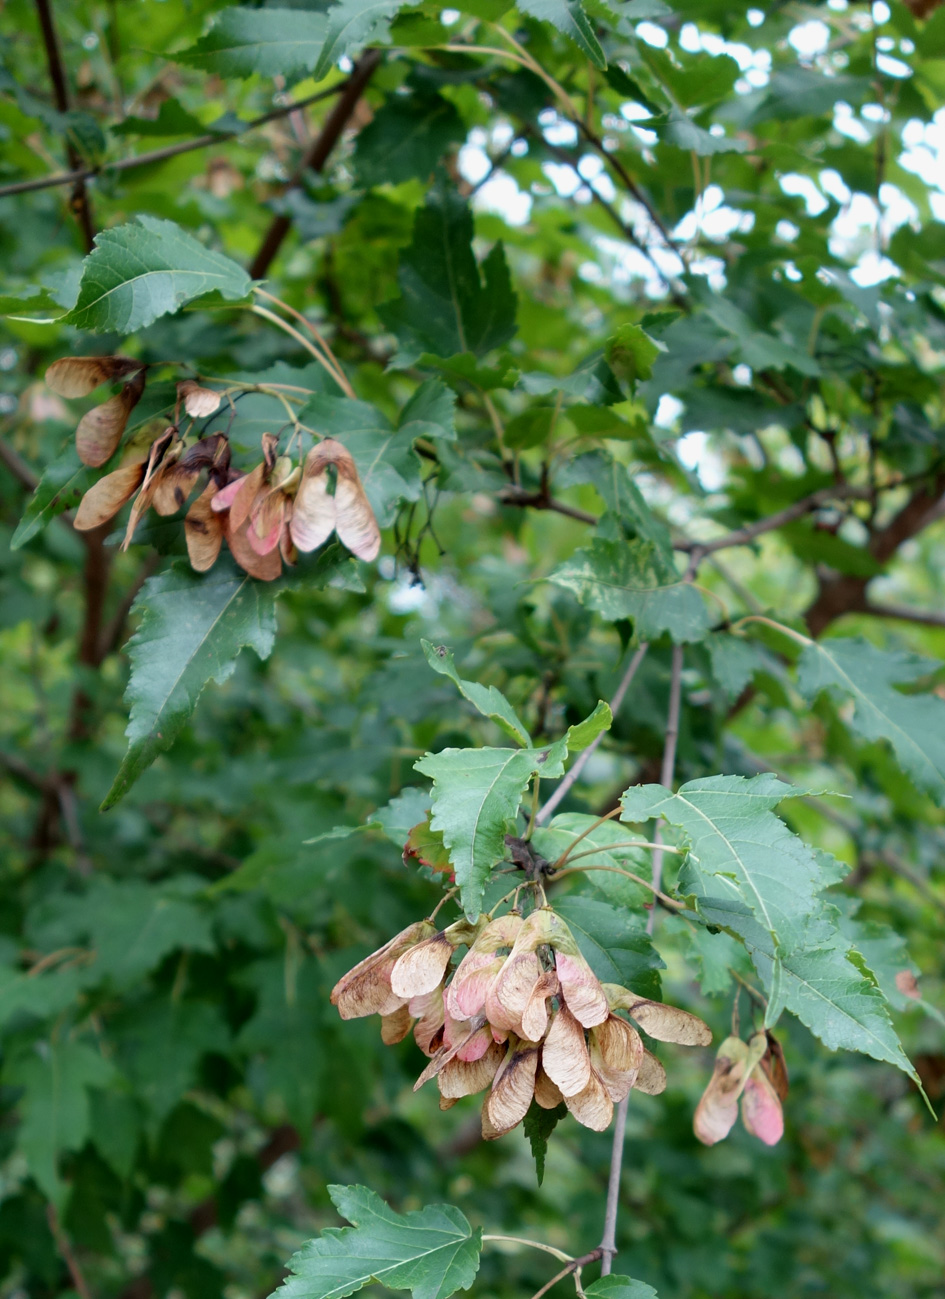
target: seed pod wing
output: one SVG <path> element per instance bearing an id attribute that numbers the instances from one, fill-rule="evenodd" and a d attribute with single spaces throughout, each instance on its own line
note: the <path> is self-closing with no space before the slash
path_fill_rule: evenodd
<path id="1" fill-rule="evenodd" d="M 144 391 L 146 372 L 141 369 L 119 392 L 85 414 L 76 429 L 76 447 L 80 460 L 89 466 L 98 467 L 106 463 L 117 449 L 131 413 Z"/>
<path id="2" fill-rule="evenodd" d="M 86 396 L 103 383 L 116 380 L 143 368 L 142 362 L 130 358 L 117 356 L 98 357 L 65 357 L 55 362 L 46 369 L 45 383 L 52 391 L 65 398 L 74 398 Z"/>
<path id="3" fill-rule="evenodd" d="M 212 480 L 200 496 L 194 501 L 184 520 L 185 536 L 191 567 L 198 572 L 204 572 L 211 568 L 218 557 L 222 544 L 224 532 L 224 524 L 220 514 L 213 511 L 212 502 L 218 490 L 216 485 Z"/>

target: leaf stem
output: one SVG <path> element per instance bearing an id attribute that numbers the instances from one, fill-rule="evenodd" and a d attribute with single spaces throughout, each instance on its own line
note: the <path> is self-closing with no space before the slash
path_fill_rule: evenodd
<path id="1" fill-rule="evenodd" d="M 570 867 L 552 878 L 557 880 L 573 873 L 580 873 L 590 871 L 601 871 L 618 874 L 630 879 L 653 893 L 663 905 L 675 911 L 685 909 L 685 904 L 673 899 L 644 879 L 634 873 L 618 867 L 605 865 L 588 865 L 580 867 Z M 647 844 L 638 846 L 654 847 L 659 846 Z"/>
<path id="2" fill-rule="evenodd" d="M 330 362 L 335 379 L 349 398 L 355 399 L 355 393 L 341 367 L 329 344 L 315 326 L 303 314 L 280 299 L 257 286 L 253 289 L 255 294 L 266 299 L 290 314 L 300 322 L 309 332 L 324 352 L 326 359 Z"/>
<path id="3" fill-rule="evenodd" d="M 330 362 L 315 346 L 311 341 L 307 339 L 298 331 L 275 313 L 262 306 L 255 304 L 249 309 L 253 313 L 271 322 L 297 341 L 326 371 L 346 394 L 349 394 L 350 386 L 336 374 Z"/>
<path id="4" fill-rule="evenodd" d="M 552 873 L 557 872 L 568 860 L 577 844 L 606 822 L 621 814 L 622 808 L 618 806 L 597 819 L 579 835 L 573 841 L 552 865 Z"/>
<path id="5" fill-rule="evenodd" d="M 810 646 L 814 643 L 812 639 L 800 633 L 773 619 L 757 614 L 750 614 L 741 618 L 731 625 L 729 631 L 735 632 L 747 623 L 756 622 L 764 624 L 788 636 L 804 647 Z"/>
<path id="6" fill-rule="evenodd" d="M 483 1242 L 515 1244 L 534 1248 L 550 1254 L 560 1261 L 565 1262 L 570 1266 L 574 1265 L 578 1260 L 555 1247 L 531 1239 L 499 1234 L 484 1234 L 482 1238 Z"/>

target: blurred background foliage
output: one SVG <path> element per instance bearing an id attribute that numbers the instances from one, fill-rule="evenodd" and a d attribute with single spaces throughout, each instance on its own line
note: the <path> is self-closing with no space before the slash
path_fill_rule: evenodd
<path id="1" fill-rule="evenodd" d="M 500 686 L 538 737 L 555 737 L 615 691 L 633 644 L 633 620 L 605 620 L 548 575 L 586 544 L 623 468 L 685 551 L 821 495 L 751 543 L 696 557 L 714 633 L 687 646 L 677 779 L 775 770 L 803 789 L 831 792 L 785 805 L 790 825 L 852 868 L 835 898 L 874 945 L 902 1039 L 938 1112 L 945 1104 L 942 800 L 915 785 L 884 742 L 863 739 L 848 701 L 800 696 L 785 637 L 757 626 L 739 640 L 726 628 L 752 611 L 819 635 L 857 636 L 913 665 L 901 678 L 941 695 L 945 348 L 945 9 L 932 4 L 782 3 L 756 8 L 704 0 L 592 0 L 575 30 L 575 5 L 390 6 L 321 72 L 302 52 L 271 57 L 257 35 L 282 30 L 298 41 L 328 6 L 289 0 L 235 11 L 259 24 L 239 57 L 203 35 L 235 19 L 215 0 L 79 0 L 53 6 L 67 100 L 58 99 L 38 4 L 9 0 L 0 8 L 0 222 L 6 295 L 37 304 L 5 320 L 0 343 L 0 525 L 5 543 L 0 571 L 0 1021 L 0 1294 L 253 1299 L 275 1288 L 289 1253 L 335 1218 L 327 1184 L 363 1181 L 400 1209 L 449 1199 L 485 1230 L 533 1235 L 577 1254 L 598 1242 L 611 1141 L 565 1122 L 554 1135 L 542 1190 L 521 1132 L 484 1147 L 474 1103 L 439 1114 L 433 1095 L 411 1092 L 418 1056 L 411 1041 L 385 1050 L 373 1023 L 338 1023 L 326 997 L 341 971 L 433 905 L 438 886 L 401 862 L 398 831 L 305 844 L 336 825 L 356 825 L 418 781 L 412 764 L 425 750 L 497 740 L 423 660 L 420 636 L 452 646 L 464 676 Z M 35 322 L 73 302 L 87 235 L 141 215 L 164 217 L 268 279 L 268 288 L 319 323 L 361 398 L 394 420 L 421 380 L 439 374 L 456 393 L 456 439 L 417 461 L 378 564 L 332 586 L 303 564 L 279 595 L 277 646 L 265 663 L 245 652 L 223 686 L 210 685 L 177 741 L 108 814 L 97 811 L 124 756 L 131 603 L 145 580 L 184 553 L 180 526 L 149 525 L 126 555 L 108 533 L 83 538 L 51 507 L 24 540 L 21 522 L 37 478 L 67 455 L 78 413 L 42 385 L 50 360 L 119 348 L 149 361 L 184 360 L 207 376 L 295 370 L 305 387 L 323 383 L 302 347 L 244 310 L 184 310 L 125 338 Z M 782 1033 L 791 1079 L 785 1140 L 769 1151 L 738 1128 L 722 1147 L 700 1148 L 691 1115 L 711 1069 L 711 1052 L 673 1053 L 664 1097 L 631 1097 L 617 1265 L 672 1299 L 942 1294 L 945 1141 L 906 1076 L 863 1057 L 829 1052 L 792 1018 Z M 517 297 L 516 332 L 477 360 L 437 360 L 382 308 L 399 293 L 416 214 L 437 190 L 471 203 L 480 258 L 501 239 Z M 659 778 L 672 649 L 656 638 L 607 737 L 564 808 L 605 812 L 628 783 Z M 687 927 L 659 916 L 664 994 L 727 1033 L 732 995 L 725 957 L 697 948 Z M 300 167 L 330 120 L 334 96 L 247 130 L 245 122 L 347 81 L 364 45 L 381 51 L 319 171 Z M 539 1255 L 486 1250 L 477 1295 L 533 1293 L 549 1275 Z M 3 194 L 3 187 L 89 167 L 87 183 Z M 206 135 L 205 146 L 122 169 L 111 165 Z M 284 237 L 260 271 L 266 231 L 282 215 Z M 610 343 L 638 325 L 659 347 Z M 919 999 L 893 986 L 902 970 L 917 975 Z M 251 455 L 259 429 L 233 433 Z"/>

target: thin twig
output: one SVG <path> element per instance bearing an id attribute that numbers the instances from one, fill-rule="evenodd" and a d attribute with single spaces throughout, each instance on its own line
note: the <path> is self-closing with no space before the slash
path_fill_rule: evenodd
<path id="1" fill-rule="evenodd" d="M 616 1111 L 603 1234 L 601 1244 L 601 1276 L 611 1274 L 613 1257 L 616 1253 L 616 1227 L 628 1105 L 628 1097 L 619 1103 Z M 667 725 L 661 769 L 661 783 L 668 788 L 673 782 L 679 726 L 683 653 L 682 646 L 673 646 L 670 691 Z M 653 853 L 653 889 L 659 889 L 662 870 L 662 852 Z M 656 913 L 655 909 L 650 912 L 647 924 L 647 932 L 652 934 Z M 654 838 L 658 843 L 662 836 L 658 825 Z"/>
<path id="2" fill-rule="evenodd" d="M 595 515 L 564 503 L 551 496 L 546 490 L 531 491 L 512 484 L 501 489 L 498 495 L 500 502 L 505 505 L 552 511 L 593 526 L 597 525 L 600 521 Z"/>
<path id="3" fill-rule="evenodd" d="M 68 88 L 49 0 L 36 0 L 36 4 L 56 106 L 60 114 L 68 112 L 70 106 Z M 95 229 L 84 178 L 79 177 L 74 184 L 70 205 L 82 231 L 86 253 L 91 252 L 94 246 Z M 74 170 L 81 168 L 82 158 L 72 143 L 67 143 L 67 155 L 70 167 Z"/>
<path id="4" fill-rule="evenodd" d="M 32 470 L 22 458 L 10 445 L 0 438 L 0 460 L 5 466 L 13 477 L 27 490 L 31 492 L 35 490 L 39 480 Z"/>
<path id="5" fill-rule="evenodd" d="M 660 779 L 664 787 L 671 788 L 673 781 L 679 729 L 683 659 L 683 646 L 674 644 L 672 655 L 668 714 Z M 654 852 L 652 871 L 654 888 L 659 889 L 661 883 L 663 860 L 663 849 Z M 652 910 L 648 918 L 647 925 L 647 933 L 652 934 L 655 923 L 656 911 Z M 653 837 L 659 844 L 662 840 L 661 825 L 658 823 Z"/>
<path id="6" fill-rule="evenodd" d="M 884 604 L 872 602 L 868 602 L 859 612 L 873 616 L 890 618 L 926 626 L 945 628 L 945 613 L 930 611 L 914 610 L 906 606 L 895 604 Z"/>
<path id="7" fill-rule="evenodd" d="M 74 1288 L 82 1299 L 91 1299 L 91 1292 L 86 1281 L 68 1238 L 62 1228 L 56 1208 L 50 1201 L 46 1207 L 47 1220 L 58 1251 L 68 1271 Z"/>
<path id="8" fill-rule="evenodd" d="M 262 126 L 312 104 L 340 93 L 346 84 L 342 82 L 329 88 L 265 113 L 249 121 L 238 131 L 225 133 L 210 132 L 186 141 L 180 142 L 97 167 L 78 167 L 68 172 L 13 183 L 0 187 L 0 198 L 74 183 L 117 172 L 121 172 L 157 163 L 184 153 L 226 143 Z"/>
<path id="9" fill-rule="evenodd" d="M 577 1276 L 585 1265 L 601 1257 L 601 1250 L 599 1247 L 580 1258 L 572 1260 L 533 1295 L 530 1299 L 541 1299 L 555 1285 L 569 1275 L 573 1274 Z M 582 1293 L 579 1288 L 578 1294 Z"/>
<path id="10" fill-rule="evenodd" d="M 619 867 L 603 865 L 587 865 L 576 867 L 570 867 L 550 877 L 553 882 L 573 873 L 581 873 L 589 871 L 600 871 L 620 874 L 652 892 L 664 906 L 674 911 L 685 909 L 685 904 L 673 899 L 655 887 L 649 882 L 634 873 Z M 636 846 L 656 847 L 658 845 L 648 845 L 635 845 Z M 607 849 L 591 851 L 610 851 Z"/>
<path id="11" fill-rule="evenodd" d="M 336 380 L 349 397 L 355 399 L 355 394 L 331 347 L 314 324 L 303 314 L 282 300 L 256 286 L 254 290 L 256 295 L 264 298 L 285 310 L 300 322 L 309 332 L 323 351 L 327 360 L 332 365 Z"/>
<path id="12" fill-rule="evenodd" d="M 306 151 L 297 168 L 286 184 L 284 192 L 298 187 L 307 171 L 321 172 L 342 133 L 352 117 L 363 92 L 382 58 L 379 51 L 369 49 L 363 54 L 346 81 L 337 101 L 317 137 Z M 292 225 L 292 217 L 281 213 L 273 219 L 248 270 L 253 279 L 262 279 L 271 265 Z"/>
<path id="13" fill-rule="evenodd" d="M 537 815 L 536 822 L 541 825 L 548 819 L 566 795 L 577 779 L 589 759 L 602 741 L 604 732 L 601 732 L 579 756 L 558 787 L 546 802 Z M 647 651 L 648 643 L 644 641 L 635 652 L 610 704 L 612 714 L 616 716 L 628 689 Z"/>

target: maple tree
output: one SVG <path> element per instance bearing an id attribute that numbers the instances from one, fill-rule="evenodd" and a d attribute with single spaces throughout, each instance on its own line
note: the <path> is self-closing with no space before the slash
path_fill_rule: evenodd
<path id="1" fill-rule="evenodd" d="M 728 7 L 713 0 L 469 0 L 455 9 L 385 0 L 219 4 L 10 1 L 0 76 L 0 224 L 8 250 L 1 304 L 0 505 L 8 547 L 0 577 L 3 805 L 1 1287 L 4 1295 L 344 1297 L 371 1283 L 433 1299 L 465 1290 L 625 1299 L 937 1293 L 945 1261 L 931 1192 L 945 1174 L 941 850 L 945 760 L 941 592 L 945 279 L 940 251 L 944 8 L 923 2 Z"/>

